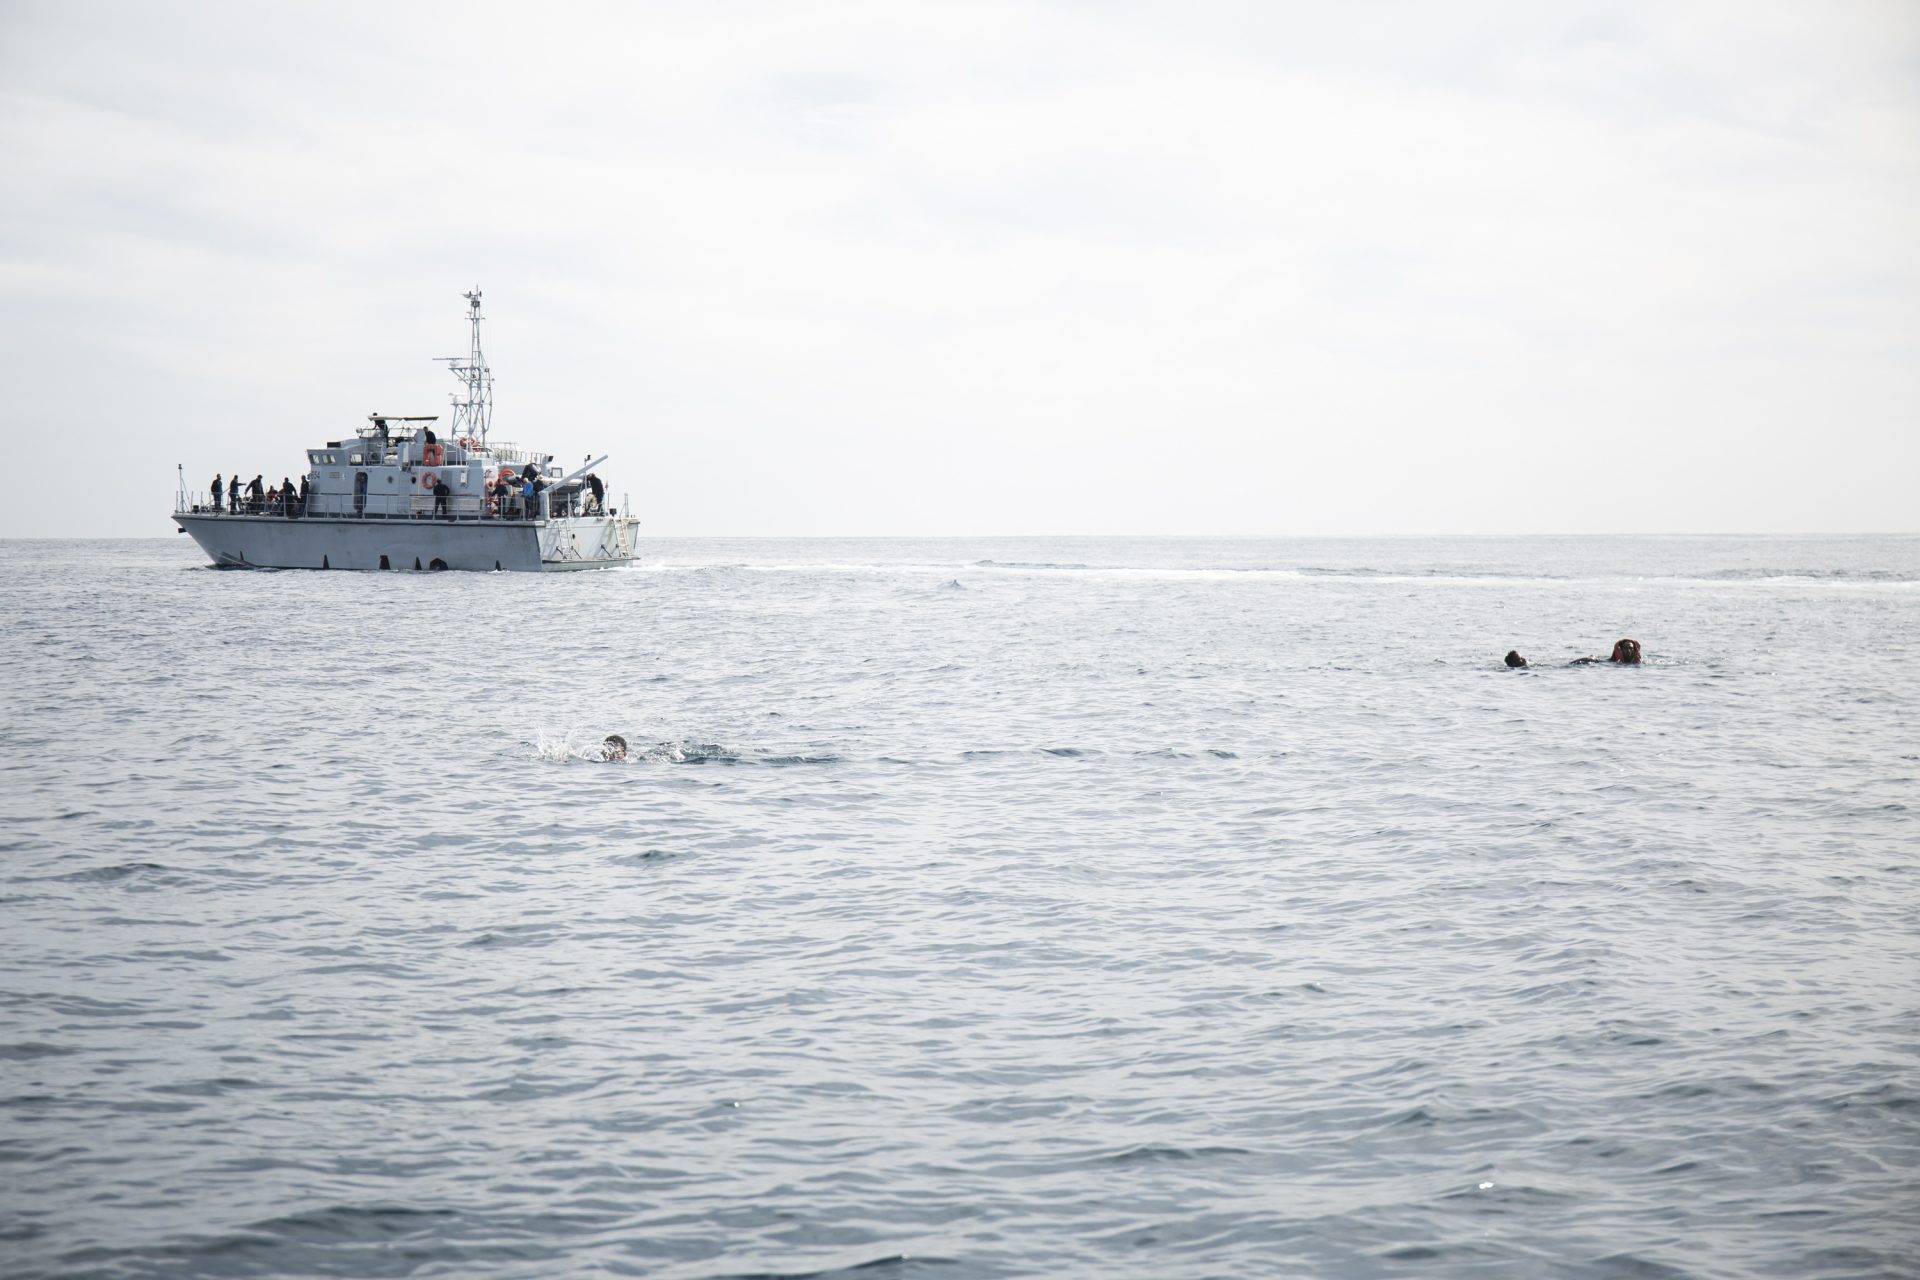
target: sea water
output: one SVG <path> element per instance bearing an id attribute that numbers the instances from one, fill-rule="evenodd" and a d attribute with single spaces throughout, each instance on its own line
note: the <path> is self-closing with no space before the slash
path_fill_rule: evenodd
<path id="1" fill-rule="evenodd" d="M 212 571 L 187 540 L 0 544 L 6 707 L 0 750 L 0 1274 L 25 1277 L 1080 1276 L 1914 1276 L 1920 1227 L 1920 538 L 1871 539 L 651 541 L 633 569 L 565 575 Z M 1644 666 L 1564 665 L 1638 638 Z M 623 765 L 594 760 L 609 731 L 633 744 Z"/>

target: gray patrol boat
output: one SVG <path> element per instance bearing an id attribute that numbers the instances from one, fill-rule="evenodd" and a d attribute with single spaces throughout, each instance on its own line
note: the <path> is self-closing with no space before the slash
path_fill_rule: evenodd
<path id="1" fill-rule="evenodd" d="M 625 503 L 613 508 L 594 469 L 607 461 L 603 456 L 558 479 L 551 479 L 553 455 L 491 441 L 492 377 L 481 350 L 481 293 L 466 292 L 472 338 L 467 356 L 442 358 L 461 384 L 445 436 L 434 432 L 438 417 L 371 415 L 353 437 L 309 449 L 304 497 L 232 488 L 226 503 L 190 500 L 182 471 L 173 519 L 221 566 L 330 569 L 559 571 L 617 566 L 634 560 L 638 522 Z"/>

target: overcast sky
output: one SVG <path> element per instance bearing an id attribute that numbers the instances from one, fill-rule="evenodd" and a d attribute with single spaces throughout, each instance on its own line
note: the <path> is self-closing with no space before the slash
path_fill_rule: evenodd
<path id="1" fill-rule="evenodd" d="M 1244 533 L 1311 534 L 1914 530 L 1920 527 L 1920 5 L 1908 3 L 1401 4 L 1169 3 L 116 4 L 0 2 L 0 428 L 11 466 L 0 536 L 167 534 L 177 462 L 197 492 L 215 472 L 298 476 L 304 448 L 351 432 L 368 412 L 443 413 L 453 380 L 432 358 L 463 350 L 463 289 L 485 289 L 497 436 L 577 459 L 593 449 L 654 534 Z"/>

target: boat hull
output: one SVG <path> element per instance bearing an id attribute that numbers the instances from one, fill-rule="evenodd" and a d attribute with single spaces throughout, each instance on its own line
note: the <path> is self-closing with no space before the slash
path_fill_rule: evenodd
<path id="1" fill-rule="evenodd" d="M 306 519 L 269 516 L 176 513 L 173 518 L 220 567 L 378 570 L 556 571 L 611 567 L 633 562 L 633 522 L 612 518 L 581 518 L 545 521 L 454 521 L 338 518 Z"/>

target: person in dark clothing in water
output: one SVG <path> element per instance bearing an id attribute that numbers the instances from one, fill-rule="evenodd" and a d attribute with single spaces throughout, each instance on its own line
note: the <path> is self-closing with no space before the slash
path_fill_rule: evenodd
<path id="1" fill-rule="evenodd" d="M 1638 641 L 1628 638 L 1623 638 L 1615 643 L 1608 658 L 1602 659 L 1590 656 L 1573 660 L 1569 665 L 1585 665 L 1605 662 L 1624 665 L 1640 665 L 1642 661 L 1641 647 Z"/>
<path id="2" fill-rule="evenodd" d="M 1508 668 L 1525 668 L 1530 664 L 1515 650 L 1510 650 L 1503 661 Z"/>
<path id="3" fill-rule="evenodd" d="M 229 501 L 229 509 L 231 514 L 240 514 L 240 493 L 241 483 L 236 472 L 230 479 L 228 491 Z"/>
<path id="4" fill-rule="evenodd" d="M 448 501 L 452 491 L 443 478 L 437 478 L 433 489 L 434 501 L 433 517 L 438 518 L 449 514 Z"/>
<path id="5" fill-rule="evenodd" d="M 219 514 L 223 503 L 224 491 L 222 476 L 216 472 L 211 485 L 212 501 L 211 509 L 214 514 Z"/>
<path id="6" fill-rule="evenodd" d="M 624 737 L 615 734 L 609 736 L 604 740 L 601 750 L 601 760 L 609 762 L 623 762 L 627 759 L 628 745 Z"/>

